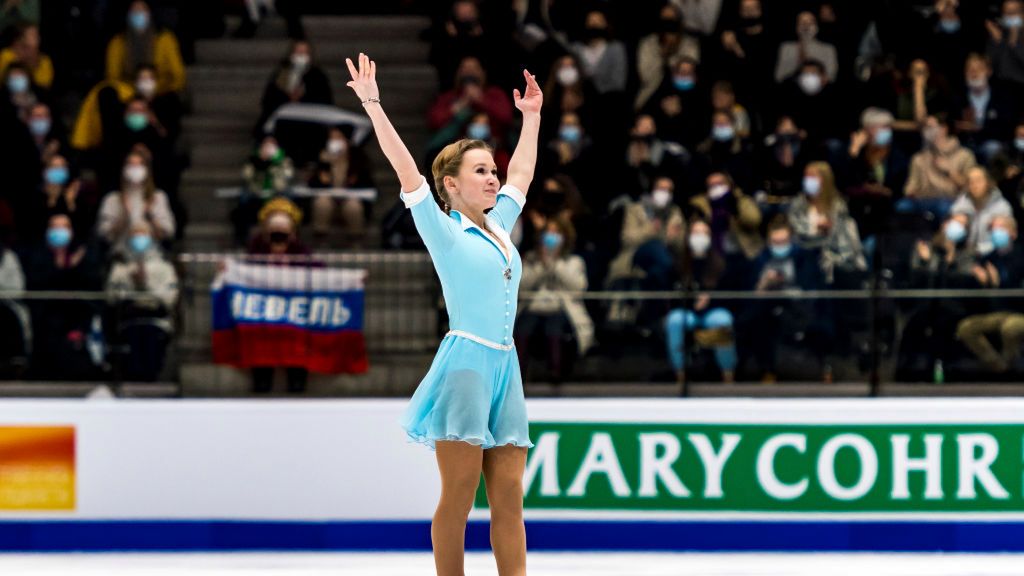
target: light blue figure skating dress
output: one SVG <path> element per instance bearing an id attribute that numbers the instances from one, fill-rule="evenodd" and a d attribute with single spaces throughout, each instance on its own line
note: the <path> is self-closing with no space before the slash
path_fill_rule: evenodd
<path id="1" fill-rule="evenodd" d="M 521 374 L 512 336 L 522 269 L 521 259 L 509 235 L 525 204 L 525 195 L 513 186 L 505 185 L 499 191 L 495 207 L 486 216 L 488 229 L 501 239 L 509 254 L 508 260 L 498 245 L 469 218 L 454 210 L 448 215 L 438 207 L 425 178 L 418 190 L 401 195 L 430 254 L 441 282 L 449 318 L 450 331 L 444 338 L 428 372 L 417 388 L 401 419 L 401 424 L 411 439 L 434 449 L 437 440 L 458 440 L 488 448 L 507 445 L 531 448 Z"/>

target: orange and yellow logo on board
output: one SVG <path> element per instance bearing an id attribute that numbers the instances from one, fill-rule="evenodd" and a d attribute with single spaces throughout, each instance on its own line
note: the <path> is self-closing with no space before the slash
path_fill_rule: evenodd
<path id="1" fill-rule="evenodd" d="M 62 511 L 75 510 L 75 428 L 71 426 L 0 426 L 0 511 Z"/>

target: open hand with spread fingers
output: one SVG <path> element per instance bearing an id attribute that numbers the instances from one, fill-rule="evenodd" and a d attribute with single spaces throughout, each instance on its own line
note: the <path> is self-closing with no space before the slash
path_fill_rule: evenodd
<path id="1" fill-rule="evenodd" d="M 523 72 L 526 82 L 525 93 L 521 94 L 518 89 L 513 89 L 514 104 L 524 115 L 532 113 L 539 114 L 543 103 L 543 95 L 534 75 L 530 74 L 526 69 Z"/>
<path id="2" fill-rule="evenodd" d="M 376 82 L 376 69 L 375 64 L 365 53 L 360 53 L 358 57 L 358 70 L 350 58 L 346 58 L 346 64 L 351 75 L 352 79 L 346 85 L 353 89 L 359 99 L 363 103 L 370 101 L 375 101 L 379 102 L 379 89 Z"/>

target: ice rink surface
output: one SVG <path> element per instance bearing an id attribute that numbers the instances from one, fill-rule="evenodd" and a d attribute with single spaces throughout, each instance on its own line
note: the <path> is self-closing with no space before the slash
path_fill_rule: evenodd
<path id="1" fill-rule="evenodd" d="M 1024 555 L 859 554 L 689 554 L 531 553 L 528 562 L 529 576 L 640 576 L 999 576 L 1024 574 Z M 429 576 L 434 574 L 431 555 L 419 553 L 270 553 L 90 554 L 0 554 L 0 574 L 7 576 L 61 576 L 76 575 L 133 576 L 181 575 L 196 576 L 321 576 Z M 497 574 L 491 554 L 472 553 L 467 556 L 466 576 L 493 576 Z"/>

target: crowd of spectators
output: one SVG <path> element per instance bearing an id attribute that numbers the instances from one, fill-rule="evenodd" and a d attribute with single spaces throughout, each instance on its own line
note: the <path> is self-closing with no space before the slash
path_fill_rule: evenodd
<path id="1" fill-rule="evenodd" d="M 177 150 L 187 78 L 177 34 L 162 24 L 160 7 L 142 0 L 103 3 L 85 15 L 68 7 L 28 0 L 12 0 L 0 6 L 0 171 L 5 177 L 0 195 L 0 286 L 8 291 L 94 293 L 97 297 L 3 299 L 0 312 L 4 329 L 0 345 L 0 372 L 3 376 L 48 379 L 89 379 L 109 372 L 112 363 L 118 366 L 118 378 L 153 381 L 160 373 L 171 328 L 170 314 L 177 304 L 177 274 L 168 256 L 186 216 L 177 195 L 178 179 L 187 158 Z M 103 295 L 132 295 L 117 306 L 108 306 Z M 84 47 L 102 37 L 100 52 Z M 126 350 L 121 362 L 112 362 L 113 356 Z"/>
<path id="2" fill-rule="evenodd" d="M 901 2 L 718 0 L 585 1 L 526 0 L 507 2 L 456 0 L 436 7 L 428 37 L 442 90 L 426 118 L 433 135 L 426 157 L 459 136 L 483 140 L 492 146 L 501 172 L 517 139 L 509 95 L 522 68 L 531 70 L 545 89 L 540 163 L 516 239 L 524 255 L 524 290 L 538 290 L 540 299 L 524 304 L 517 328 L 521 355 L 532 340 L 544 339 L 552 375 L 564 375 L 568 340 L 584 353 L 596 340 L 609 354 L 626 342 L 616 331 L 655 337 L 681 380 L 692 365 L 709 378 L 776 380 L 780 353 L 808 357 L 814 378 L 832 379 L 832 355 L 865 353 L 853 336 L 870 327 L 867 303 L 791 297 L 794 292 L 864 289 L 876 283 L 893 288 L 1022 288 L 1016 225 L 1024 209 L 1024 3 L 1019 0 L 921 0 Z M 902 304 L 908 326 L 891 328 L 887 345 L 898 349 L 898 372 L 908 378 L 932 374 L 934 365 L 960 357 L 996 374 L 1013 368 L 1024 332 L 1020 300 L 944 298 Z M 624 299 L 578 303 L 566 294 L 586 290 L 682 290 L 689 296 L 682 308 Z M 757 300 L 711 299 L 708 291 L 759 292 Z"/>

